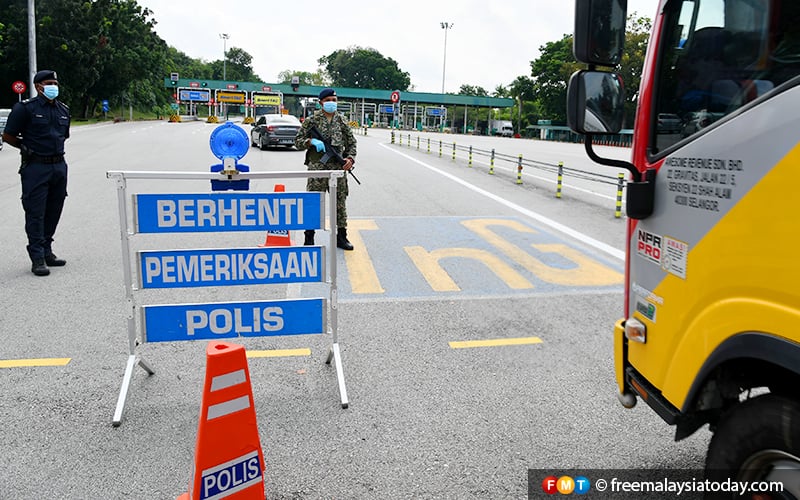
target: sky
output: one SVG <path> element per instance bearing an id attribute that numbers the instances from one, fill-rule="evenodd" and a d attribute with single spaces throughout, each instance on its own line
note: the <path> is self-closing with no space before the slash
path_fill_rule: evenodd
<path id="1" fill-rule="evenodd" d="M 286 70 L 315 72 L 319 67 L 318 59 L 335 51 L 353 46 L 373 48 L 384 56 L 395 60 L 402 71 L 410 74 L 412 91 L 437 93 L 443 91 L 454 93 L 463 85 L 479 86 L 492 93 L 498 85 L 509 85 L 518 75 L 530 76 L 530 62 L 538 57 L 540 47 L 573 31 L 574 0 L 405 0 L 396 2 L 356 0 L 293 0 L 281 2 L 258 0 L 194 0 L 190 2 L 171 0 L 137 0 L 138 5 L 149 9 L 156 24 L 155 31 L 169 45 L 191 57 L 209 62 L 223 59 L 224 48 L 239 47 L 252 56 L 252 69 L 266 83 L 278 83 L 278 73 Z M 628 0 L 628 14 L 635 12 L 653 19 L 658 0 Z M 451 24 L 451 29 L 443 29 L 441 23 Z M 230 37 L 225 42 L 219 35 L 224 33 Z M 189 79 L 193 75 L 179 75 Z"/>

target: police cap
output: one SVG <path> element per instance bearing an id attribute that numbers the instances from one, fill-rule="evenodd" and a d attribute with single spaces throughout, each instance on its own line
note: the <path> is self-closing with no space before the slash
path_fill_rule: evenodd
<path id="1" fill-rule="evenodd" d="M 334 89 L 330 88 L 325 88 L 320 92 L 318 97 L 320 101 L 321 101 L 326 98 L 332 96 L 336 96 L 336 93 Z"/>
<path id="2" fill-rule="evenodd" d="M 51 70 L 41 70 L 36 73 L 33 80 L 34 83 L 40 83 L 47 80 L 56 80 L 58 79 L 55 71 Z"/>

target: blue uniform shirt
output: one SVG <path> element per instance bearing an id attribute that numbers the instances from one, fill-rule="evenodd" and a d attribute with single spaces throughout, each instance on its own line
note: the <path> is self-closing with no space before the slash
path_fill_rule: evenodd
<path id="1" fill-rule="evenodd" d="M 66 105 L 57 100 L 50 102 L 42 95 L 37 96 L 15 104 L 7 120 L 5 132 L 13 136 L 22 136 L 21 142 L 34 154 L 41 156 L 55 156 L 64 154 L 64 145 L 65 139 L 69 138 L 70 116 L 69 109 Z"/>

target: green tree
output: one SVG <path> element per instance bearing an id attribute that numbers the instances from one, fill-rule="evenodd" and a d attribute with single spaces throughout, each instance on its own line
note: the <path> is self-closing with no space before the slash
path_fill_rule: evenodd
<path id="1" fill-rule="evenodd" d="M 626 96 L 625 113 L 625 127 L 633 127 L 635 112 L 638 102 L 642 71 L 652 25 L 651 20 L 646 17 L 639 17 L 635 12 L 628 16 L 624 51 L 620 66 L 618 70 L 622 77 L 625 87 Z"/>
<path id="2" fill-rule="evenodd" d="M 569 78 L 572 73 L 581 67 L 575 59 L 572 53 L 572 35 L 564 35 L 559 41 L 549 42 L 540 47 L 540 57 L 531 62 L 531 73 L 533 84 L 533 90 L 538 104 L 544 116 L 556 122 L 566 123 L 566 91 Z"/>
<path id="3" fill-rule="evenodd" d="M 326 56 L 321 57 L 318 61 L 330 77 L 333 86 L 374 89 L 398 90 L 407 91 L 410 84 L 410 77 L 408 73 L 402 71 L 395 60 L 383 56 L 376 49 L 353 46 L 345 50 L 337 50 Z"/>
<path id="4" fill-rule="evenodd" d="M 479 96 L 485 96 L 489 95 L 487 91 L 483 88 L 484 87 L 465 84 L 462 84 L 459 89 L 457 93 L 460 95 Z"/>
<path id="5" fill-rule="evenodd" d="M 292 77 L 297 76 L 299 79 L 300 85 L 306 85 L 323 86 L 329 84 L 326 80 L 325 76 L 321 70 L 314 72 L 300 71 L 284 70 L 278 74 L 278 83 L 287 84 L 291 84 Z"/>
<path id="6" fill-rule="evenodd" d="M 217 80 L 227 79 L 229 81 L 261 81 L 260 77 L 253 72 L 252 63 L 252 56 L 242 48 L 232 47 L 227 50 L 227 61 L 217 60 L 210 63 L 212 71 L 213 78 Z"/>

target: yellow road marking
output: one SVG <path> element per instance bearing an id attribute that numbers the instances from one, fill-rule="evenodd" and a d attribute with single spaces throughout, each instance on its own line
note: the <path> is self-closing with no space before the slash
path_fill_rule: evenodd
<path id="1" fill-rule="evenodd" d="M 486 347 L 517 345 L 538 344 L 543 342 L 539 337 L 527 337 L 525 338 L 513 338 L 497 339 L 483 340 L 461 341 L 453 341 L 449 342 L 449 346 L 454 349 L 463 348 Z"/>
<path id="2" fill-rule="evenodd" d="M 429 252 L 420 246 L 408 246 L 404 249 L 434 291 L 442 292 L 462 290 L 438 262 L 442 259 L 456 257 L 473 259 L 481 262 L 512 289 L 530 289 L 534 286 L 511 267 L 496 256 L 485 250 L 465 248 L 446 248 L 434 250 Z"/>
<path id="3" fill-rule="evenodd" d="M 51 366 L 66 366 L 71 360 L 71 358 L 34 358 L 32 359 L 2 360 L 0 360 L 0 368 L 38 367 Z"/>
<path id="4" fill-rule="evenodd" d="M 351 230 L 348 237 L 354 247 L 353 251 L 344 252 L 345 264 L 348 270 L 352 290 L 354 294 L 371 294 L 384 293 L 385 291 L 382 286 L 361 235 L 361 231 L 373 231 L 379 229 L 374 220 L 362 220 L 356 219 L 348 222 L 348 229 Z"/>
<path id="5" fill-rule="evenodd" d="M 246 358 L 282 357 L 301 356 L 310 356 L 312 351 L 308 348 L 299 348 L 297 349 L 286 349 L 264 350 L 246 350 Z"/>

